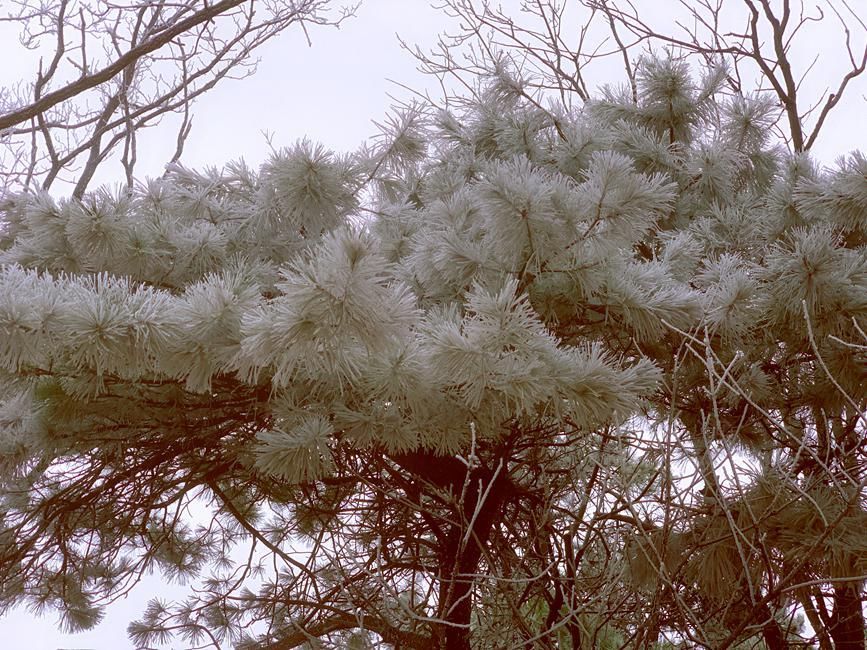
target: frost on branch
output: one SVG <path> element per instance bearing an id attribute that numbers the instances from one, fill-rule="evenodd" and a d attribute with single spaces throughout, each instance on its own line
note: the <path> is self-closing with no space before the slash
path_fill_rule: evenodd
<path id="1" fill-rule="evenodd" d="M 822 172 L 804 155 L 786 157 L 762 133 L 770 107 L 756 98 L 718 98 L 719 71 L 695 84 L 678 62 L 658 61 L 645 64 L 637 103 L 613 93 L 575 114 L 523 100 L 526 84 L 507 75 L 452 113 L 419 104 L 383 122 L 375 145 L 342 157 L 306 141 L 276 153 L 258 172 L 241 163 L 197 171 L 178 165 L 125 193 L 99 190 L 74 201 L 37 194 L 10 197 L 0 218 L 0 606 L 20 602 L 63 607 L 71 627 L 95 623 L 102 605 L 147 569 L 187 578 L 215 569 L 195 598 L 178 605 L 154 605 L 129 629 L 137 640 L 216 637 L 279 648 L 326 636 L 339 646 L 352 634 L 376 635 L 393 645 L 466 648 L 475 620 L 491 620 L 478 647 L 511 647 L 569 628 L 577 636 L 592 623 L 618 639 L 660 607 L 706 646 L 731 624 L 714 613 L 761 600 L 796 555 L 814 581 L 832 581 L 863 562 L 864 546 L 811 529 L 804 545 L 780 533 L 781 522 L 820 521 L 808 502 L 819 495 L 852 527 L 865 517 L 858 495 L 863 432 L 867 298 L 863 157 L 857 154 Z M 229 549 L 239 543 L 255 545 L 250 566 L 235 567 Z M 779 499 L 766 519 L 749 519 L 755 499 Z M 767 546 L 761 558 L 731 552 L 746 538 Z M 196 527 L 182 513 L 205 507 L 211 521 Z M 248 623 L 262 623 L 271 633 L 250 641 Z M 606 624 L 595 618 L 604 599 Z M 64 586 L 81 574 L 77 591 Z"/>

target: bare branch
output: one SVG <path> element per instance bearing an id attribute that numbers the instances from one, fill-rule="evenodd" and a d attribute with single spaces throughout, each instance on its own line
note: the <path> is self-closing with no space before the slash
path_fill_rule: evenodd
<path id="1" fill-rule="evenodd" d="M 83 77 L 57 90 L 39 98 L 30 105 L 0 116 L 0 131 L 45 112 L 62 101 L 73 97 L 110 80 L 131 64 L 146 55 L 159 49 L 180 35 L 224 12 L 243 4 L 247 0 L 221 0 L 158 34 L 147 41 L 132 48 L 107 67 L 95 73 Z"/>
<path id="2" fill-rule="evenodd" d="M 42 37 L 57 41 L 52 64 L 39 71 L 31 97 L 5 102 L 17 107 L 0 118 L 14 124 L 4 129 L 6 149 L 21 147 L 19 137 L 39 133 L 36 148 L 31 147 L 27 174 L 17 167 L 3 170 L 6 191 L 16 185 L 26 188 L 38 181 L 45 190 L 59 180 L 74 178 L 76 196 L 85 192 L 99 167 L 121 146 L 119 161 L 128 182 L 134 169 L 137 147 L 136 130 L 157 124 L 165 115 L 177 113 L 181 122 L 175 156 L 179 156 L 191 127 L 190 104 L 222 79 L 241 79 L 255 72 L 254 50 L 293 24 L 337 25 L 354 11 L 351 7 L 331 21 L 320 12 L 330 0 L 306 0 L 285 6 L 260 0 L 237 0 L 206 5 L 194 11 L 195 3 L 137 2 L 128 5 L 82 4 L 74 17 L 65 15 L 66 4 L 49 4 L 31 9 L 29 2 L 21 2 L 19 12 L 8 19 L 19 22 L 26 45 L 36 47 Z M 58 90 L 47 92 L 54 81 L 71 76 L 75 78 Z M 73 46 L 60 36 L 73 30 L 78 38 Z M 99 61 L 101 49 L 104 63 L 98 73 L 90 70 Z M 15 121 L 32 113 L 30 124 Z M 59 63 L 69 62 L 64 74 Z"/>

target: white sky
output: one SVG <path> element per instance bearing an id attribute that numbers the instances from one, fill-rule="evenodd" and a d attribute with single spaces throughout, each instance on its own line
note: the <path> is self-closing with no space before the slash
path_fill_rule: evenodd
<path id="1" fill-rule="evenodd" d="M 350 151 L 377 131 L 371 120 L 381 120 L 392 102 L 387 93 L 406 99 L 409 94 L 386 80 L 393 79 L 418 90 L 430 89 L 435 95 L 438 85 L 416 71 L 416 62 L 399 47 L 395 32 L 407 42 L 427 49 L 435 43 L 436 35 L 451 26 L 445 15 L 429 7 L 427 0 L 364 0 L 356 18 L 348 20 L 341 29 L 311 29 L 312 49 L 297 30 L 291 30 L 258 51 L 262 59 L 257 75 L 239 82 L 224 81 L 196 104 L 194 126 L 181 161 L 191 167 L 220 164 L 242 156 L 254 167 L 266 159 L 270 151 L 261 131 L 272 132 L 274 146 L 288 145 L 306 136 L 338 151 Z M 148 577 L 131 597 L 109 609 L 106 620 L 93 631 L 68 636 L 55 631 L 56 615 L 37 619 L 19 610 L 0 620 L 0 647 L 33 650 L 55 650 L 59 648 L 114 650 L 132 647 L 125 634 L 126 624 L 141 613 L 145 602 L 153 596 L 182 596 L 186 590 L 167 589 L 158 577 Z M 836 156 L 856 149 L 867 151 L 867 83 L 862 79 L 848 91 L 850 99 L 838 107 L 813 153 L 822 161 L 830 164 Z M 827 83 L 836 83 L 848 62 L 838 54 L 841 41 L 839 26 L 829 22 L 815 31 L 807 42 L 813 51 L 797 50 L 794 62 L 803 69 L 817 52 L 829 52 L 801 90 L 806 96 L 817 96 Z M 151 140 L 141 147 L 138 175 L 159 175 L 174 149 L 174 134 L 153 130 Z M 7 83 L 24 74 L 27 62 L 19 45 L 0 28 L 0 55 L 5 64 L 0 72 L 0 83 Z M 633 0 L 638 7 L 647 7 L 650 18 L 665 21 L 678 4 L 677 0 Z M 622 82 L 619 63 L 613 59 L 609 67 L 599 67 L 589 80 L 592 85 Z M 99 180 L 120 181 L 119 169 Z M 516 0 L 502 0 L 502 6 L 516 7 Z M 865 0 L 857 0 L 853 5 L 863 6 Z M 6 12 L 0 0 L 0 13 Z"/>

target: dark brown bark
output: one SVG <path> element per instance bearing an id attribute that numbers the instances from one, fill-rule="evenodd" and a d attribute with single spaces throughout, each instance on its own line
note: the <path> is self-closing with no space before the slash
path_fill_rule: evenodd
<path id="1" fill-rule="evenodd" d="M 461 497 L 455 505 L 454 523 L 448 531 L 439 559 L 439 605 L 437 618 L 443 621 L 436 633 L 440 648 L 447 650 L 471 650 L 471 624 L 473 608 L 472 590 L 483 552 L 492 531 L 502 513 L 502 503 L 510 488 L 509 480 L 487 467 L 469 468 L 452 457 L 434 457 L 429 454 L 416 453 L 395 456 L 395 461 L 428 482 Z"/>
<path id="2" fill-rule="evenodd" d="M 488 481 L 470 480 L 462 507 L 462 525 L 453 527 L 444 551 L 441 564 L 440 605 L 441 617 L 446 623 L 443 637 L 445 650 L 470 650 L 471 624 L 473 605 L 472 593 L 474 577 L 478 570 L 482 552 L 499 511 L 503 491 L 495 485 L 488 493 L 474 521 L 473 517 L 480 494 L 479 485 L 487 486 L 492 477 Z"/>
<path id="3" fill-rule="evenodd" d="M 762 629 L 763 638 L 769 650 L 788 650 L 789 645 L 783 632 L 779 624 L 775 618 L 769 606 L 765 605 L 762 610 L 762 614 L 765 620 Z"/>
<path id="4" fill-rule="evenodd" d="M 829 631 L 834 643 L 835 650 L 865 650 L 865 624 L 862 606 L 860 585 L 850 582 L 834 584 L 834 610 Z"/>
<path id="5" fill-rule="evenodd" d="M 442 617 L 446 622 L 443 638 L 444 642 L 442 647 L 446 650 L 470 650 L 470 627 L 472 611 L 472 593 L 473 579 L 459 572 L 448 575 L 444 575 L 440 585 L 440 600 L 445 605 Z M 469 558 L 467 557 L 461 562 L 461 566 L 467 566 Z"/>

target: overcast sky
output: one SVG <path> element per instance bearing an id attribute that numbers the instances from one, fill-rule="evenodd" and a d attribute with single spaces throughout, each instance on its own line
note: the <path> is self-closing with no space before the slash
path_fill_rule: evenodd
<path id="1" fill-rule="evenodd" d="M 340 29 L 310 29 L 313 46 L 309 47 L 301 32 L 293 28 L 258 51 L 262 59 L 257 74 L 245 80 L 224 82 L 202 98 L 196 106 L 194 124 L 182 161 L 189 166 L 219 165 L 242 156 L 255 167 L 268 157 L 270 150 L 262 131 L 272 132 L 274 146 L 290 145 L 305 136 L 338 151 L 354 150 L 377 130 L 371 120 L 380 121 L 392 103 L 389 93 L 407 98 L 408 94 L 386 80 L 393 79 L 418 88 L 434 82 L 417 74 L 415 61 L 400 48 L 396 33 L 412 44 L 433 45 L 437 34 L 448 25 L 447 19 L 424 0 L 365 0 L 356 17 L 345 22 Z M 188 589 L 179 587 L 166 588 L 159 576 L 146 577 L 131 596 L 108 609 L 106 618 L 96 629 L 72 635 L 56 631 L 57 615 L 51 612 L 39 619 L 20 609 L 0 619 L 0 648 L 15 650 L 47 650 L 68 649 L 123 650 L 132 647 L 124 632 L 129 621 L 139 617 L 147 601 L 152 597 L 183 598 Z M 157 176 L 175 148 L 173 133 L 153 131 L 144 137 L 159 138 L 141 147 L 138 174 Z M 0 84 L 14 82 L 16 65 L 22 76 L 30 61 L 16 42 L 2 39 L 10 33 L 0 31 L 0 56 L 11 65 L 0 66 Z M 116 183 L 123 178 L 117 165 L 99 179 Z M 0 0 L 0 13 L 5 13 L 4 0 Z"/>
<path id="2" fill-rule="evenodd" d="M 416 72 L 416 62 L 401 49 L 395 34 L 426 49 L 435 43 L 436 35 L 451 25 L 445 15 L 429 6 L 427 0 L 364 0 L 356 18 L 348 20 L 341 29 L 311 29 L 312 48 L 297 30 L 291 30 L 259 51 L 262 60 L 257 75 L 239 82 L 223 82 L 196 104 L 194 126 L 182 160 L 187 166 L 219 165 L 242 156 L 255 167 L 268 156 L 269 146 L 261 132 L 270 131 L 275 146 L 289 145 L 305 135 L 339 151 L 352 150 L 377 130 L 371 120 L 381 120 L 392 102 L 389 93 L 406 100 L 410 94 L 387 81 L 393 79 L 416 89 L 436 91 L 437 84 Z M 131 597 L 110 608 L 106 620 L 94 630 L 76 635 L 63 635 L 54 630 L 56 617 L 52 612 L 40 620 L 18 610 L 0 621 L 0 647 L 30 650 L 55 650 L 59 648 L 87 648 L 97 650 L 114 650 L 132 647 L 125 635 L 126 623 L 138 616 L 149 597 L 181 595 L 184 590 L 167 591 L 157 577 L 146 578 Z M 862 80 L 849 91 L 852 96 L 834 115 L 814 154 L 828 164 L 838 155 L 856 149 L 867 150 L 867 84 Z M 138 174 L 157 176 L 174 149 L 174 136 L 153 131 L 148 146 L 141 148 Z M 798 65 L 807 65 L 817 51 L 837 52 L 842 38 L 837 25 L 829 24 L 815 32 L 809 41 L 812 51 L 799 50 L 795 57 Z M 839 56 L 826 58 L 804 86 L 804 93 L 813 97 L 838 76 L 848 62 Z M 26 62 L 19 45 L 0 32 L 0 55 L 5 64 L 0 72 L 0 83 L 7 84 L 15 79 L 16 61 L 24 71 Z M 677 0 L 632 0 L 640 7 L 653 8 L 653 17 L 663 21 L 677 5 Z M 621 82 L 619 65 L 615 59 L 609 69 L 598 68 L 591 83 Z M 118 181 L 121 177 L 117 169 L 103 180 Z M 516 6 L 516 0 L 502 0 L 504 6 Z"/>

